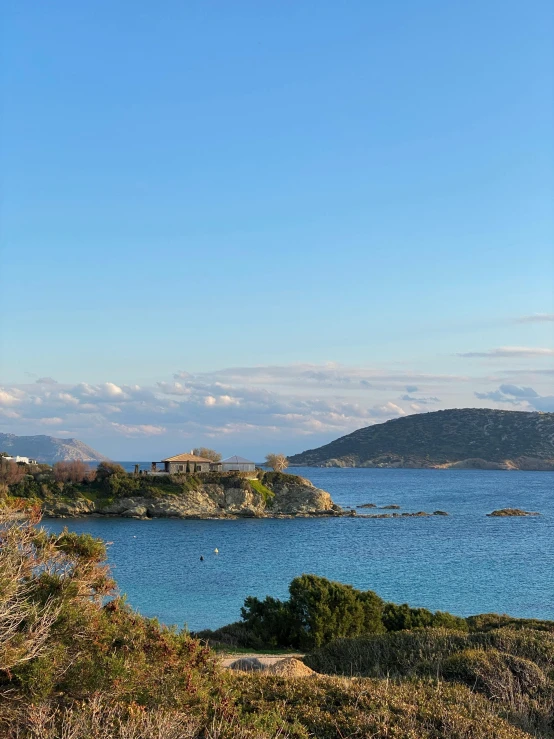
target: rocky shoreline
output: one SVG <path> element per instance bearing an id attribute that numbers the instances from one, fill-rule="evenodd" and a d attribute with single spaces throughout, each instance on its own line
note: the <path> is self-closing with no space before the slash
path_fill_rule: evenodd
<path id="1" fill-rule="evenodd" d="M 379 469 L 427 469 L 442 470 L 446 469 L 463 470 L 474 470 L 485 471 L 489 470 L 506 471 L 554 471 L 554 460 L 550 459 L 545 460 L 536 458 L 522 457 L 500 461 L 493 461 L 480 458 L 469 458 L 455 461 L 433 462 L 422 458 L 387 455 L 386 459 L 381 457 L 361 462 L 349 457 L 341 458 L 331 458 L 319 463 L 295 464 L 290 467 L 294 469 L 303 467 L 338 468 Z"/>
<path id="2" fill-rule="evenodd" d="M 194 490 L 177 494 L 168 493 L 151 497 L 140 495 L 109 499 L 92 500 L 82 497 L 76 499 L 58 498 L 45 501 L 42 505 L 42 515 L 47 518 L 68 518 L 88 516 L 103 517 L 118 517 L 140 519 L 163 518 L 196 519 L 278 518 L 351 515 L 333 502 L 329 493 L 316 487 L 307 479 L 294 476 L 285 476 L 291 479 L 271 485 L 268 489 L 270 497 L 246 481 L 235 487 L 212 483 L 203 484 Z"/>

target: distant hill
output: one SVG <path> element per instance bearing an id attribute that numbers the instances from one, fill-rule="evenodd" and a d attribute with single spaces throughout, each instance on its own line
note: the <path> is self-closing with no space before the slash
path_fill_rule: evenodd
<path id="1" fill-rule="evenodd" d="M 24 436 L 17 436 L 13 434 L 6 434 L 0 433 L 0 451 L 6 452 L 12 455 L 26 456 L 41 462 L 52 464 L 58 461 L 67 460 L 101 461 L 107 458 L 89 446 L 78 440 L 72 438 L 62 439 L 46 435 Z"/>
<path id="2" fill-rule="evenodd" d="M 435 412 L 410 415 L 360 429 L 323 446 L 288 457 L 291 466 L 445 468 L 554 470 L 554 413 L 523 412 L 486 409 L 451 409 Z"/>

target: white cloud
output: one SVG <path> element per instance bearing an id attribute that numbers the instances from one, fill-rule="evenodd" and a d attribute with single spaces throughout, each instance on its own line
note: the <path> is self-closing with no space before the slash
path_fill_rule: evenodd
<path id="1" fill-rule="evenodd" d="M 101 383 L 49 384 L 34 383 L 0 388 L 0 430 L 21 434 L 51 433 L 71 435 L 90 443 L 100 440 L 101 451 L 113 457 L 112 444 L 117 446 L 118 440 L 144 440 L 143 447 L 148 446 L 148 438 L 158 439 L 159 446 L 174 446 L 174 439 L 188 439 L 187 446 L 223 439 L 237 440 L 235 451 L 243 448 L 246 457 L 249 447 L 241 443 L 246 439 L 257 447 L 265 445 L 265 437 L 289 452 L 309 444 L 313 447 L 359 428 L 429 408 L 470 406 L 475 403 L 476 379 L 452 374 L 430 374 L 411 370 L 344 366 L 328 363 L 323 365 L 304 364 L 233 368 L 195 374 L 179 373 L 177 379 L 162 378 L 151 386 L 105 382 Z M 506 370 L 495 372 L 495 377 L 478 379 L 488 383 L 478 397 L 484 401 L 525 409 L 548 405 L 548 376 L 507 375 Z M 299 446 L 294 440 L 302 438 Z"/>
<path id="2" fill-rule="evenodd" d="M 401 395 L 401 400 L 425 405 L 432 404 L 436 404 L 440 402 L 439 398 L 435 396 L 425 397 L 418 397 L 407 394 Z"/>
<path id="3" fill-rule="evenodd" d="M 466 358 L 506 358 L 554 356 L 554 348 L 532 347 L 500 347 L 480 352 L 472 352 L 458 353 L 458 356 Z"/>
<path id="4" fill-rule="evenodd" d="M 513 406 L 517 406 L 519 410 L 531 410 L 547 412 L 554 412 L 554 396 L 548 395 L 542 396 L 534 389 L 530 387 L 511 385 L 513 384 L 503 384 L 497 389 L 492 391 L 482 392 L 475 392 L 476 398 L 491 400 L 497 403 L 506 404 Z"/>
<path id="5" fill-rule="evenodd" d="M 5 418 L 16 419 L 20 418 L 21 414 L 13 410 L 6 408 L 0 407 L 0 416 L 4 416 Z"/>
<path id="6" fill-rule="evenodd" d="M 196 376 L 206 382 L 213 381 L 245 385 L 262 385 L 267 387 L 290 386 L 301 388 L 325 387 L 330 388 L 335 387 L 341 390 L 372 387 L 376 384 L 387 385 L 392 388 L 409 383 L 426 382 L 449 383 L 467 380 L 465 376 L 442 374 L 429 374 L 413 371 L 386 371 L 370 368 L 345 366 L 333 363 L 323 365 L 301 364 L 230 368 L 209 372 Z"/>
<path id="7" fill-rule="evenodd" d="M 25 393 L 17 388 L 11 388 L 7 390 L 0 387 L 0 406 L 8 406 L 17 404 L 21 402 L 25 397 Z"/>
<path id="8" fill-rule="evenodd" d="M 135 425 L 130 425 L 115 423 L 110 423 L 111 427 L 117 432 L 127 436 L 154 436 L 163 434 L 168 430 L 164 427 L 147 424 Z"/>
<path id="9" fill-rule="evenodd" d="M 402 408 L 396 404 L 392 402 L 388 402 L 382 406 L 374 406 L 372 410 L 374 415 L 387 417 L 394 416 L 401 416 L 406 415 L 406 411 Z"/>
<path id="10" fill-rule="evenodd" d="M 554 313 L 538 313 L 535 314 L 524 316 L 517 319 L 517 323 L 529 323 L 554 322 Z"/>
<path id="11" fill-rule="evenodd" d="M 50 426 L 59 425 L 64 423 L 63 419 L 58 417 L 44 417 L 36 420 L 37 423 L 41 425 Z"/>

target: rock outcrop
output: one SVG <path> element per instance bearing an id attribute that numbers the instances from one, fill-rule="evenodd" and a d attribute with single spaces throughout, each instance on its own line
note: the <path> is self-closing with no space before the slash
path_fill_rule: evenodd
<path id="1" fill-rule="evenodd" d="M 42 507 L 43 515 L 47 517 L 71 517 L 75 516 L 88 515 L 95 512 L 96 506 L 94 502 L 85 499 L 71 500 L 57 499 L 52 501 L 45 501 Z"/>
<path id="2" fill-rule="evenodd" d="M 541 514 L 537 512 L 526 511 L 521 509 L 509 508 L 496 510 L 486 516 L 490 517 L 519 517 L 534 516 L 538 516 Z"/>
<path id="3" fill-rule="evenodd" d="M 283 475 L 284 481 L 272 484 L 272 489 L 275 495 L 273 500 L 272 511 L 276 513 L 288 515 L 296 515 L 300 514 L 311 515 L 327 514 L 335 512 L 340 512 L 340 508 L 334 504 L 329 493 L 316 487 L 306 478 L 290 475 Z"/>
<path id="4" fill-rule="evenodd" d="M 43 514 L 48 517 L 68 517 L 89 515 L 102 516 L 119 516 L 133 518 L 209 518 L 266 517 L 341 515 L 342 509 L 334 504 L 328 492 L 316 488 L 309 480 L 292 475 L 279 475 L 275 483 L 267 489 L 273 494 L 268 499 L 245 480 L 240 485 L 228 487 L 222 484 L 206 483 L 196 489 L 178 494 L 166 494 L 149 497 L 142 495 L 105 500 L 91 501 L 81 498 L 75 500 L 59 499 L 46 501 L 43 505 Z"/>

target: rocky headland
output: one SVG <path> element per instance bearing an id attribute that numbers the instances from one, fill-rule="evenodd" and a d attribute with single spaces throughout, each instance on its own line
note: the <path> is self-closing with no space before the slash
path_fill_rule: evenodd
<path id="1" fill-rule="evenodd" d="M 211 519 L 250 517 L 330 516 L 343 515 L 342 509 L 333 502 L 329 493 L 316 487 L 307 479 L 294 475 L 268 473 L 262 481 L 243 479 L 237 476 L 221 476 L 220 481 L 213 481 L 213 474 L 210 481 L 195 480 L 196 485 L 181 486 L 186 489 L 165 491 L 160 488 L 154 488 L 119 497 L 86 497 L 86 493 L 74 499 L 57 497 L 46 500 L 41 504 L 44 517 L 109 516 L 144 519 L 154 518 Z"/>
<path id="2" fill-rule="evenodd" d="M 0 433 L 0 450 L 14 456 L 19 455 L 29 457 L 43 463 L 53 464 L 59 461 L 77 460 L 92 462 L 106 460 L 105 456 L 83 442 L 73 438 L 58 438 L 46 435 L 18 436 L 14 434 Z"/>

